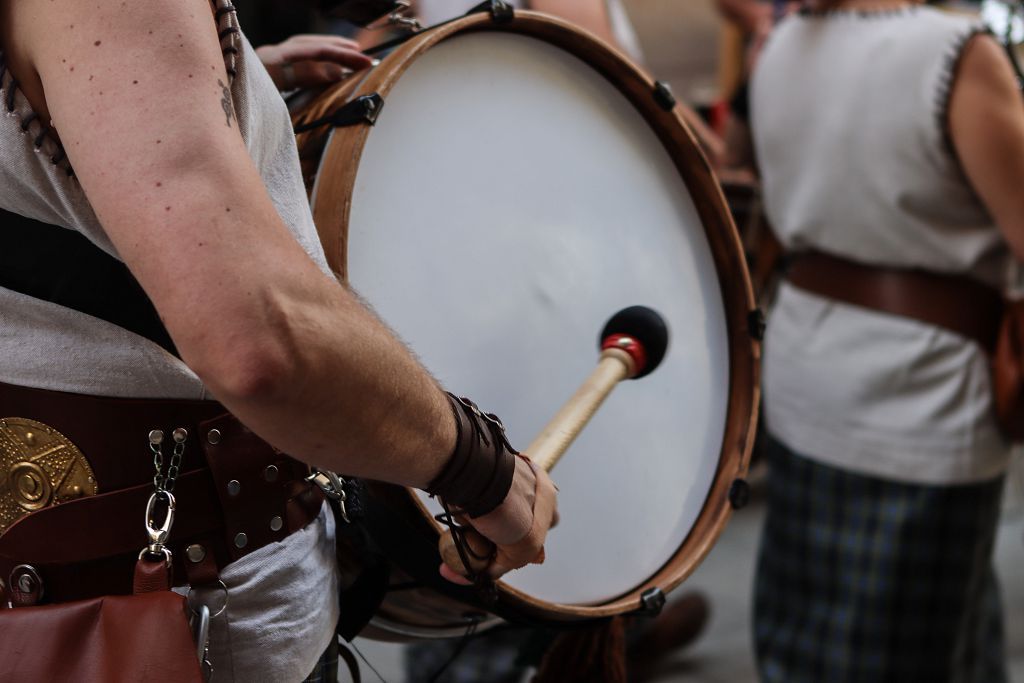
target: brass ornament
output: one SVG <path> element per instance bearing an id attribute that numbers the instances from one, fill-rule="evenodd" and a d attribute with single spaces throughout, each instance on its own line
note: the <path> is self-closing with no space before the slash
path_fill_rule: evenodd
<path id="1" fill-rule="evenodd" d="M 83 453 L 65 435 L 42 423 L 24 418 L 0 418 L 0 535 L 25 515 L 42 508 L 97 493 L 98 487 L 94 473 Z"/>

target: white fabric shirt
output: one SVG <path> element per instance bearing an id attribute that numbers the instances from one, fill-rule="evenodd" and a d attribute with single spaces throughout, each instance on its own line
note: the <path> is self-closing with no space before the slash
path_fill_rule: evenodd
<path id="1" fill-rule="evenodd" d="M 906 10 L 795 15 L 780 24 L 761 57 L 751 85 L 752 126 L 763 179 L 766 214 L 788 250 L 814 248 L 859 262 L 963 274 L 1005 290 L 1014 274 L 1013 262 L 1003 238 L 968 183 L 949 145 L 945 114 L 957 60 L 968 38 L 980 29 L 970 19 L 915 6 Z M 797 452 L 827 464 L 897 480 L 929 484 L 972 482 L 994 477 L 1006 468 L 1010 450 L 994 423 L 987 357 L 975 343 L 932 325 L 830 301 L 784 283 L 769 319 L 764 358 L 765 415 L 769 430 Z"/>
<path id="2" fill-rule="evenodd" d="M 212 621 L 210 658 L 214 667 L 214 681 L 300 681 L 308 675 L 331 640 L 338 617 L 336 565 L 332 521 L 325 512 L 305 529 L 252 553 L 225 568 L 221 576 L 230 591 L 226 612 Z M 117 397 L 211 399 L 204 386 L 188 367 L 153 342 L 91 316 L 0 288 L 0 382 L 46 389 Z M 243 39 L 232 92 L 238 125 L 278 213 L 308 254 L 325 272 L 329 271 L 309 210 L 287 109 L 251 46 Z M 32 109 L 20 92 L 15 90 L 15 115 L 0 117 L 0 207 L 49 223 L 79 231 L 107 253 L 117 255 L 79 185 L 61 166 L 50 164 L 51 143 L 46 141 L 43 155 L 32 150 L 32 137 L 23 135 L 18 124 Z M 12 81 L 7 73 L 2 82 L 5 101 Z"/>

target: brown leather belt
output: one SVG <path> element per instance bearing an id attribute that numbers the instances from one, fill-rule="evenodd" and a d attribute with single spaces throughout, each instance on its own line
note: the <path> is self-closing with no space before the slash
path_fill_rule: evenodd
<path id="1" fill-rule="evenodd" d="M 43 600 L 57 602 L 132 592 L 133 569 L 140 550 L 147 544 L 144 528 L 146 504 L 154 490 L 154 464 L 147 437 L 152 429 L 170 433 L 183 427 L 188 433 L 174 492 L 178 507 L 167 546 L 173 554 L 175 584 L 202 585 L 216 581 L 220 567 L 304 527 L 318 515 L 324 498 L 320 489 L 304 480 L 310 468 L 271 447 L 215 402 L 178 400 L 108 398 L 31 389 L 0 383 L 0 418 L 31 418 L 60 432 L 82 451 L 94 474 L 98 493 L 38 509 L 20 518 L 0 536 L 0 578 L 8 587 L 7 598 L 19 603 L 17 567 L 28 565 L 42 580 Z M 0 439 L 0 467 L 15 465 L 11 445 Z M 4 494 L 5 473 L 0 471 L 0 494 Z"/>
<path id="2" fill-rule="evenodd" d="M 918 270 L 868 266 L 817 251 L 790 254 L 785 278 L 796 287 L 827 298 L 865 308 L 917 320 L 949 330 L 976 342 L 990 354 L 994 351 L 1004 306 L 1003 298 L 998 290 L 964 276 L 940 274 Z"/>

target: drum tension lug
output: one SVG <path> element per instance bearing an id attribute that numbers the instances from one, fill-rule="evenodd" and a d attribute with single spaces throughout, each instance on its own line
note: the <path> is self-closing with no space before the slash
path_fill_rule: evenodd
<path id="1" fill-rule="evenodd" d="M 637 612 L 638 615 L 650 617 L 657 617 L 661 612 L 667 601 L 667 599 L 663 591 L 657 587 L 653 587 L 641 593 L 641 607 Z"/>
<path id="2" fill-rule="evenodd" d="M 485 11 L 489 13 L 493 22 L 499 24 L 508 22 L 514 20 L 515 11 L 513 6 L 504 0 L 487 0 L 475 6 L 466 13 L 467 15 Z"/>
<path id="3" fill-rule="evenodd" d="M 653 91 L 653 95 L 656 103 L 666 111 L 672 111 L 676 104 L 676 100 L 668 84 L 663 81 L 656 81 Z"/>
<path id="4" fill-rule="evenodd" d="M 766 317 L 762 309 L 756 308 L 748 313 L 748 330 L 750 335 L 754 340 L 759 342 L 763 340 L 766 327 Z"/>
<path id="5" fill-rule="evenodd" d="M 744 479 L 738 478 L 733 481 L 729 489 L 728 498 L 731 506 L 735 511 L 743 508 L 749 503 L 750 497 L 750 484 Z"/>
<path id="6" fill-rule="evenodd" d="M 362 124 L 374 125 L 384 104 L 383 98 L 377 93 L 372 93 L 351 100 L 329 114 L 313 121 L 296 127 L 294 132 L 297 134 L 309 131 L 324 126 L 328 126 L 336 128 Z"/>

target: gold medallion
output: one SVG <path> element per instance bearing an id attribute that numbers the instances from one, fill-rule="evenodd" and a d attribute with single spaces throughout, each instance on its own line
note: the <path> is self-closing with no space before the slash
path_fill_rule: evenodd
<path id="1" fill-rule="evenodd" d="M 0 535 L 25 515 L 42 508 L 97 493 L 98 489 L 95 475 L 84 455 L 67 437 L 45 424 L 25 418 L 0 418 Z"/>

